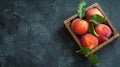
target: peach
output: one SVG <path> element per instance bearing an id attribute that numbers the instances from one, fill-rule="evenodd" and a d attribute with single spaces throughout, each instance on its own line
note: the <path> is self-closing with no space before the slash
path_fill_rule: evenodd
<path id="1" fill-rule="evenodd" d="M 71 26 L 72 29 L 74 33 L 78 35 L 82 35 L 88 32 L 88 27 L 89 25 L 87 21 L 77 18 L 78 19 L 73 20 Z"/>
<path id="2" fill-rule="evenodd" d="M 80 41 L 81 41 L 82 45 L 85 47 L 92 49 L 96 47 L 97 45 L 98 47 L 98 41 L 97 37 L 96 37 L 93 35 L 89 33 L 84 35 L 83 35 Z"/>
<path id="3" fill-rule="evenodd" d="M 99 36 L 97 37 L 99 41 L 99 43 L 105 42 L 104 41 L 108 40 L 108 38 L 104 36 Z"/>
<path id="4" fill-rule="evenodd" d="M 96 33 L 98 34 L 98 38 L 100 42 L 102 42 L 106 40 L 107 40 L 107 38 L 111 36 L 112 32 L 109 26 L 108 26 L 104 24 L 98 24 L 95 28 Z"/>
<path id="5" fill-rule="evenodd" d="M 100 11 L 96 8 L 91 8 L 93 9 L 89 9 L 86 14 L 86 18 L 88 19 L 92 16 L 96 14 L 100 15 L 100 16 L 104 17 Z"/>

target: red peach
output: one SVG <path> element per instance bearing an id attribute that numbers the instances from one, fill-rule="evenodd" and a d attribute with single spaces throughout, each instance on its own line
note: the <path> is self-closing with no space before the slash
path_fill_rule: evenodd
<path id="1" fill-rule="evenodd" d="M 100 43 L 101 43 L 107 40 L 108 40 L 108 38 L 104 36 L 99 36 L 97 37 L 99 42 Z"/>
<path id="2" fill-rule="evenodd" d="M 83 36 L 82 35 L 81 42 L 84 47 L 86 47 L 92 49 L 96 47 L 97 45 L 98 47 L 98 41 L 97 37 L 94 36 L 94 35 L 87 33 L 89 34 L 87 34 Z"/>
<path id="3" fill-rule="evenodd" d="M 109 28 L 110 27 L 104 24 L 98 24 L 95 28 L 96 33 L 101 36 L 110 37 L 110 36 L 112 33 L 111 29 Z"/>
<path id="4" fill-rule="evenodd" d="M 87 21 L 77 18 L 78 19 L 73 20 L 71 26 L 72 29 L 74 33 L 78 35 L 82 35 L 88 32 L 88 27 L 89 25 Z"/>
<path id="5" fill-rule="evenodd" d="M 98 38 L 100 42 L 102 42 L 106 40 L 107 40 L 107 38 L 111 36 L 112 32 L 109 26 L 108 26 L 104 24 L 98 24 L 95 28 L 95 30 L 99 37 Z"/>
<path id="6" fill-rule="evenodd" d="M 88 19 L 93 15 L 97 14 L 103 17 L 104 17 L 100 11 L 96 8 L 91 8 L 93 9 L 88 10 L 86 14 L 86 18 Z"/>

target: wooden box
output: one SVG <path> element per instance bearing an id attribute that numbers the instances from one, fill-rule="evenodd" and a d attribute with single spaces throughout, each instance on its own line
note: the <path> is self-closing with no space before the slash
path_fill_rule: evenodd
<path id="1" fill-rule="evenodd" d="M 92 53 L 93 53 L 104 47 L 106 45 L 114 40 L 118 37 L 119 37 L 119 34 L 113 26 L 109 19 L 108 18 L 105 13 L 99 5 L 98 3 L 94 3 L 94 4 L 86 8 L 86 11 L 92 8 L 98 8 L 106 19 L 107 19 L 107 23 L 110 28 L 111 28 L 112 32 L 112 36 L 107 40 L 97 46 L 96 48 L 92 49 Z M 76 33 L 75 35 L 71 28 L 71 22 L 76 18 L 78 18 L 78 14 L 76 14 L 72 16 L 64 21 L 64 23 L 67 29 L 70 33 L 80 48 L 82 47 L 82 46 L 77 36 L 76 37 Z"/>

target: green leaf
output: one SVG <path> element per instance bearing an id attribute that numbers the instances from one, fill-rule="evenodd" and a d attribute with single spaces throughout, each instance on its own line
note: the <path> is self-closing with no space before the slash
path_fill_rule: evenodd
<path id="1" fill-rule="evenodd" d="M 92 23 L 90 23 L 89 26 L 89 30 L 88 31 L 92 34 L 97 37 L 98 36 L 94 29 L 94 27 Z"/>
<path id="2" fill-rule="evenodd" d="M 85 15 L 85 8 L 86 4 L 84 0 L 83 0 L 79 3 L 78 8 L 78 10 L 77 11 L 80 18 L 83 18 Z"/>
<path id="3" fill-rule="evenodd" d="M 94 65 L 99 64 L 99 60 L 97 55 L 93 54 L 90 54 L 88 57 L 88 61 L 92 64 Z"/>
<path id="4" fill-rule="evenodd" d="M 80 49 L 81 50 L 76 51 L 76 53 L 84 55 L 89 54 L 91 54 L 91 49 L 84 47 Z"/>
<path id="5" fill-rule="evenodd" d="M 97 14 L 96 14 L 92 16 L 91 16 L 89 20 L 89 22 L 94 22 L 95 24 L 99 24 L 105 22 L 107 20 L 101 16 Z"/>

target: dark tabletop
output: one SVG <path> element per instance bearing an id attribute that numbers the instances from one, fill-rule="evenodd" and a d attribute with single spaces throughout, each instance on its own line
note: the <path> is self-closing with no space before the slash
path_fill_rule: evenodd
<path id="1" fill-rule="evenodd" d="M 80 0 L 0 0 L 0 67 L 91 67 L 91 66 L 87 60 L 87 59 L 80 55 L 74 53 L 74 51 L 78 50 L 79 48 L 65 27 L 63 23 L 64 20 L 76 13 L 77 7 Z M 114 41 L 97 52 L 94 54 L 97 54 L 100 60 L 100 64 L 95 67 L 120 67 L 120 38 L 119 38 Z M 96 2 L 98 2 L 107 15 L 111 21 L 114 27 L 120 32 L 120 0 L 114 0 L 116 1 L 110 0 L 86 0 L 88 6 Z"/>

